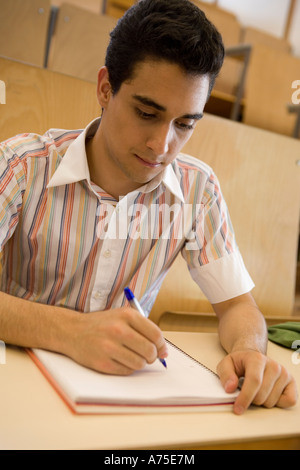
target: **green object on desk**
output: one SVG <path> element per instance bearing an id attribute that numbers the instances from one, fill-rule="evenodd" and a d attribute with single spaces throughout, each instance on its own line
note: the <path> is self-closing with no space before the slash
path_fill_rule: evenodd
<path id="1" fill-rule="evenodd" d="M 294 341 L 300 340 L 300 322 L 288 322 L 279 324 L 268 327 L 268 336 L 269 340 L 285 347 L 292 349 L 292 344 L 293 346 Z"/>

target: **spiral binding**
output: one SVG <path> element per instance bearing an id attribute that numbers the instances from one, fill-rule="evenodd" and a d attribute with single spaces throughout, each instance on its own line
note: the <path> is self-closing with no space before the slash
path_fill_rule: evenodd
<path id="1" fill-rule="evenodd" d="M 186 352 L 176 345 L 169 340 L 165 338 L 166 342 L 182 353 L 197 364 L 201 366 L 216 377 L 218 377 L 218 376 L 215 372 L 198 360 L 191 356 Z"/>

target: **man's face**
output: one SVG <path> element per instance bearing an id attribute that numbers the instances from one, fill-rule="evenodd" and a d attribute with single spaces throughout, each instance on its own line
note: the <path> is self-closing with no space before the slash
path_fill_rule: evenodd
<path id="1" fill-rule="evenodd" d="M 115 179 L 120 178 L 124 183 L 128 182 L 128 190 L 132 190 L 150 181 L 162 171 L 171 163 L 191 136 L 198 120 L 201 119 L 207 98 L 209 86 L 209 78 L 205 76 L 196 76 L 188 75 L 177 65 L 162 61 L 149 61 L 138 63 L 133 77 L 128 82 L 124 82 L 116 94 L 111 93 L 108 74 L 105 68 L 99 73 L 98 90 L 98 99 L 104 110 L 100 126 L 101 158 L 101 167 L 104 163 Z"/>

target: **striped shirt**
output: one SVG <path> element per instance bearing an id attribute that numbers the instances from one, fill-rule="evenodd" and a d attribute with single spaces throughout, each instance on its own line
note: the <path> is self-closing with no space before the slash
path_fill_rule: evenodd
<path id="1" fill-rule="evenodd" d="M 125 306 L 124 288 L 128 285 L 140 300 L 145 311 L 149 314 L 166 273 L 179 253 L 186 259 L 191 275 L 211 303 L 217 303 L 250 291 L 253 287 L 253 283 L 245 267 L 236 243 L 226 204 L 222 196 L 218 181 L 210 167 L 193 157 L 181 154 L 155 179 L 117 201 L 91 181 L 84 142 L 95 133 L 100 120 L 95 120 L 84 130 L 65 130 L 51 129 L 45 135 L 23 134 L 3 142 L 0 147 L 0 249 L 3 266 L 1 284 L 2 291 L 27 300 L 70 308 L 82 312 L 89 312 Z"/>

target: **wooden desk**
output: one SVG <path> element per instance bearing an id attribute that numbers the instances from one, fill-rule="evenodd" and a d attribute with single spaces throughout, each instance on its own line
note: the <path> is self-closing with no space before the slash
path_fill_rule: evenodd
<path id="1" fill-rule="evenodd" d="M 17 348 L 6 347 L 6 364 L 0 366 L 0 449 L 108 449 L 182 449 L 247 449 L 300 449 L 300 404 L 289 410 L 274 409 L 270 410 L 253 407 L 243 416 L 235 416 L 231 410 L 225 411 L 173 414 L 105 416 L 77 416 L 72 413 L 46 380 L 25 352 Z M 168 332 L 166 337 L 194 356 L 200 359 L 213 369 L 224 353 L 218 342 L 217 335 L 212 333 L 190 333 Z M 293 352 L 269 343 L 269 355 L 287 366 L 296 378 L 300 390 L 300 364 L 293 364 L 292 359 Z"/>

